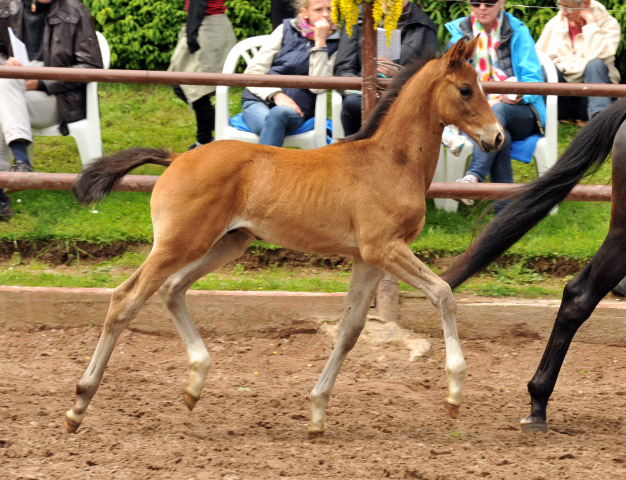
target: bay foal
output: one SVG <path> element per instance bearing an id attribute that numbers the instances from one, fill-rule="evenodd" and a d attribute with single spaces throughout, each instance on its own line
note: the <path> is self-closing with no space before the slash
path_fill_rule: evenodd
<path id="1" fill-rule="evenodd" d="M 190 365 L 190 381 L 184 392 L 185 403 L 192 410 L 200 396 L 212 360 L 192 322 L 183 296 L 195 280 L 243 254 L 255 237 L 303 252 L 350 255 L 353 259 L 353 274 L 335 347 L 311 394 L 311 435 L 323 433 L 325 412 L 341 363 L 360 335 L 375 288 L 385 271 L 424 292 L 441 314 L 444 330 L 449 391 L 446 401 L 448 413 L 457 416 L 466 368 L 456 329 L 456 307 L 450 287 L 417 259 L 408 246 L 424 226 L 426 206 L 425 197 L 435 171 L 443 127 L 455 123 L 486 151 L 500 148 L 505 136 L 480 88 L 475 71 L 467 61 L 473 54 L 476 42 L 462 40 L 442 57 L 403 72 L 363 129 L 348 141 L 314 150 L 293 150 L 232 141 L 218 141 L 177 156 L 156 149 L 134 148 L 98 160 L 83 172 L 73 191 L 83 205 L 100 201 L 121 177 L 140 164 L 153 163 L 170 166 L 156 183 L 150 204 L 155 238 L 149 257 L 130 278 L 114 290 L 101 336 L 90 364 L 76 387 L 76 400 L 64 419 L 68 432 L 75 432 L 82 422 L 89 403 L 96 392 L 117 339 L 148 298 L 159 291 L 186 346 Z"/>

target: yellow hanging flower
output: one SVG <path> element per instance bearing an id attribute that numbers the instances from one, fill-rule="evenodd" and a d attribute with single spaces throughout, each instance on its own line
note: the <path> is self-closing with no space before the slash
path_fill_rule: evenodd
<path id="1" fill-rule="evenodd" d="M 335 24 L 339 24 L 340 19 L 344 20 L 348 36 L 352 36 L 353 26 L 357 23 L 359 10 L 359 5 L 366 2 L 372 4 L 372 9 L 373 25 L 375 30 L 382 22 L 385 30 L 388 46 L 391 40 L 391 33 L 396 27 L 402 12 L 402 0 L 332 0 L 331 5 L 331 13 L 332 19 Z"/>

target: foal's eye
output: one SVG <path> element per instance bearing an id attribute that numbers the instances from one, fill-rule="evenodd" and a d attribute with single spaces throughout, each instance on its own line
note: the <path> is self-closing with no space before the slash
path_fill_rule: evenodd
<path id="1" fill-rule="evenodd" d="M 461 87 L 459 90 L 462 96 L 470 96 L 472 93 L 472 89 L 469 87 Z"/>

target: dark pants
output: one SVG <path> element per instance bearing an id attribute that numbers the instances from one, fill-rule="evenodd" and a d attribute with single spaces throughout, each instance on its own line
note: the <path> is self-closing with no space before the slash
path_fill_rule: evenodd
<path id="1" fill-rule="evenodd" d="M 212 93 L 204 96 L 192 103 L 192 107 L 196 117 L 196 141 L 201 144 L 210 143 L 213 139 L 213 132 L 215 124 L 215 110 L 211 102 L 211 98 L 214 94 Z M 174 84 L 173 88 L 176 95 L 187 104 L 188 102 L 180 86 Z"/>
<path id="2" fill-rule="evenodd" d="M 360 94 L 350 93 L 343 100 L 341 116 L 342 125 L 346 136 L 352 135 L 360 129 L 361 125 L 362 94 Z"/>
<path id="3" fill-rule="evenodd" d="M 612 102 L 611 97 L 572 97 L 558 96 L 558 120 L 571 120 L 580 119 L 585 121 L 591 119 L 596 114 L 608 107 Z M 608 68 L 602 60 L 598 59 L 594 59 L 589 61 L 583 73 L 583 83 L 602 83 L 609 84 L 611 83 L 608 73 Z M 559 82 L 567 83 L 561 71 L 557 69 Z"/>

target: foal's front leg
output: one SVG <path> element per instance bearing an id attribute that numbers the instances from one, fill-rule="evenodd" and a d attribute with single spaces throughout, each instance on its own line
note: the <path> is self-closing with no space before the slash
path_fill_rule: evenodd
<path id="1" fill-rule="evenodd" d="M 368 251 L 368 255 L 364 255 L 365 260 L 378 266 L 397 278 L 414 287 L 421 290 L 438 310 L 442 319 L 446 352 L 446 369 L 448 377 L 448 394 L 444 406 L 448 414 L 453 418 L 457 418 L 462 400 L 462 387 L 466 372 L 466 365 L 459 340 L 456 323 L 456 304 L 450 286 L 433 272 L 415 256 L 406 243 L 398 241 L 386 248 L 373 248 Z"/>
<path id="2" fill-rule="evenodd" d="M 349 351 L 353 348 L 364 326 L 368 310 L 375 290 L 383 274 L 381 270 L 366 263 L 361 258 L 354 258 L 352 276 L 342 318 L 339 327 L 337 342 L 329 359 L 319 379 L 311 393 L 311 421 L 308 428 L 310 438 L 314 438 L 322 435 L 324 431 L 324 422 L 325 412 L 340 368 Z"/>

